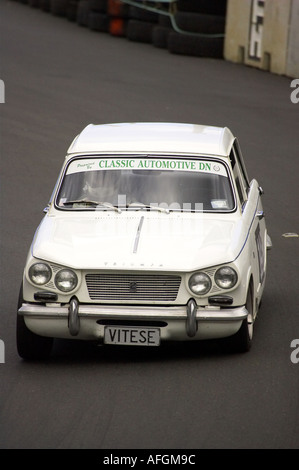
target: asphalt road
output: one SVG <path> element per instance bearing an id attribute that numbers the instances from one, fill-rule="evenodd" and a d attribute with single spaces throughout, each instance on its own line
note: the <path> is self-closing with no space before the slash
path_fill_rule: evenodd
<path id="1" fill-rule="evenodd" d="M 0 449 L 241 449 L 291 449 L 299 447 L 299 364 L 291 361 L 291 341 L 299 338 L 298 294 L 298 238 L 284 238 L 286 232 L 299 232 L 298 205 L 298 182 L 299 106 L 290 102 L 290 79 L 222 61 L 172 55 L 165 50 L 92 31 L 17 2 L 1 0 L 0 7 L 1 54 L 0 77 L 5 83 L 5 104 L 0 104 L 1 144 L 1 289 L 0 338 L 5 344 L 5 363 L 0 363 Z M 139 120 L 192 122 L 230 127 L 239 138 L 250 176 L 257 178 L 264 190 L 264 207 L 274 248 L 269 255 L 267 283 L 260 315 L 256 323 L 254 343 L 250 354 L 234 355 L 215 342 L 187 345 L 171 345 L 148 351 L 96 348 L 72 342 L 57 342 L 52 359 L 44 363 L 27 363 L 18 358 L 15 342 L 16 305 L 25 260 L 33 235 L 52 190 L 68 146 L 76 134 L 87 124 Z"/>

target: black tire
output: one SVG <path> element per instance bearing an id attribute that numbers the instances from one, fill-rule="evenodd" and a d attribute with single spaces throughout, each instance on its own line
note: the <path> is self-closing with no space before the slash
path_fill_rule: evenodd
<path id="1" fill-rule="evenodd" d="M 93 11 L 89 11 L 88 18 L 88 26 L 90 30 L 101 32 L 106 32 L 106 34 L 109 30 L 109 16 L 105 14 Z"/>
<path id="2" fill-rule="evenodd" d="M 158 24 L 161 26 L 172 28 L 172 23 L 170 17 L 167 15 L 165 15 L 159 14 L 158 20 Z"/>
<path id="3" fill-rule="evenodd" d="M 107 12 L 107 6 L 108 0 L 88 0 L 89 10 L 105 13 Z"/>
<path id="4" fill-rule="evenodd" d="M 81 26 L 88 26 L 88 18 L 90 9 L 89 8 L 89 2 L 86 0 L 80 0 L 78 3 L 77 11 L 77 15 L 76 20 L 77 24 Z"/>
<path id="5" fill-rule="evenodd" d="M 159 18 L 159 14 L 139 7 L 131 6 L 129 11 L 129 15 L 130 19 L 133 19 L 141 21 L 154 23 L 158 23 Z"/>
<path id="6" fill-rule="evenodd" d="M 128 19 L 129 17 L 129 12 L 130 8 L 129 5 L 124 3 L 120 0 L 108 0 L 107 5 L 107 14 L 112 17 L 120 18 L 124 18 Z"/>
<path id="7" fill-rule="evenodd" d="M 178 12 L 175 17 L 176 24 L 181 30 L 194 33 L 213 34 L 224 34 L 225 30 L 225 17 L 203 14 L 184 12 Z"/>
<path id="8" fill-rule="evenodd" d="M 76 22 L 77 17 L 77 13 L 78 1 L 76 0 L 69 0 L 67 7 L 66 16 L 66 17 L 69 21 Z"/>
<path id="9" fill-rule="evenodd" d="M 253 300 L 252 287 L 250 284 L 248 291 L 246 303 L 246 307 L 248 311 L 248 315 L 247 319 L 243 320 L 240 330 L 236 334 L 229 338 L 229 344 L 233 352 L 243 353 L 247 352 L 251 349 L 253 336 Z"/>
<path id="10" fill-rule="evenodd" d="M 153 27 L 152 34 L 152 43 L 155 47 L 160 48 L 167 48 L 168 46 L 168 36 L 171 30 L 169 27 L 166 27 L 157 25 Z"/>
<path id="11" fill-rule="evenodd" d="M 217 0 L 213 1 L 209 0 L 178 0 L 177 5 L 179 11 L 194 12 L 199 13 L 203 13 L 215 15 L 225 16 L 226 12 L 227 0 Z"/>
<path id="12" fill-rule="evenodd" d="M 134 41 L 145 43 L 152 43 L 152 33 L 154 25 L 154 23 L 145 22 L 143 21 L 133 20 L 129 20 L 127 26 L 127 30 L 126 35 L 129 40 Z"/>
<path id="13" fill-rule="evenodd" d="M 53 338 L 40 336 L 30 331 L 27 327 L 23 316 L 17 314 L 17 321 L 16 336 L 17 348 L 19 356 L 27 360 L 40 360 L 49 358 L 52 350 L 53 342 Z M 23 290 L 21 285 L 18 303 L 18 310 L 21 306 L 23 301 L 23 297 L 22 292 Z"/>
<path id="14" fill-rule="evenodd" d="M 51 0 L 50 8 L 50 12 L 55 16 L 62 16 L 62 17 L 66 16 L 66 15 L 68 0 Z"/>
<path id="15" fill-rule="evenodd" d="M 50 0 L 40 0 L 39 5 L 39 6 L 41 10 L 46 12 L 50 12 Z"/>
<path id="16" fill-rule="evenodd" d="M 170 53 L 201 57 L 216 58 L 223 59 L 224 42 L 224 38 L 220 37 L 204 37 L 189 35 L 185 35 L 178 33 L 174 32 L 170 32 L 168 36 L 168 49 Z"/>
<path id="17" fill-rule="evenodd" d="M 34 8 L 39 8 L 40 6 L 40 0 L 28 0 L 29 7 L 30 6 Z"/>

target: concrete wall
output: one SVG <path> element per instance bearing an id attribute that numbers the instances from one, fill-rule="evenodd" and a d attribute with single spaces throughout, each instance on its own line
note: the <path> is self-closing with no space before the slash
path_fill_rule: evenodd
<path id="1" fill-rule="evenodd" d="M 275 73 L 294 77 L 299 75 L 299 0 L 228 0 L 227 14 L 226 19 L 226 32 L 224 54 L 225 59 L 231 61 L 245 64 Z"/>
<path id="2" fill-rule="evenodd" d="M 286 75 L 292 77 L 299 77 L 299 0 L 293 0 L 292 4 L 290 24 L 290 28 L 288 49 L 286 69 Z"/>

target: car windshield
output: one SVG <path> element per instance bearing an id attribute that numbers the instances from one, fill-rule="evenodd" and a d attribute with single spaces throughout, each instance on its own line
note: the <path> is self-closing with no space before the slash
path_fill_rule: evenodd
<path id="1" fill-rule="evenodd" d="M 85 158 L 72 159 L 66 169 L 56 200 L 56 205 L 59 209 L 68 210 L 138 210 L 150 209 L 164 211 L 191 211 L 226 212 L 234 210 L 235 204 L 230 179 L 225 165 L 218 160 L 174 158 L 130 157 L 118 158 L 114 157 L 100 158 Z"/>

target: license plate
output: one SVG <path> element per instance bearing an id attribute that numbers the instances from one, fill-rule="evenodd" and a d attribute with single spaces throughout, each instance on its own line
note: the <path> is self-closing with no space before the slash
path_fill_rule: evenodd
<path id="1" fill-rule="evenodd" d="M 147 346 L 160 346 L 160 328 L 138 327 L 130 327 L 120 326 L 116 327 L 112 326 L 106 326 L 104 333 L 104 344 L 124 345 Z"/>

